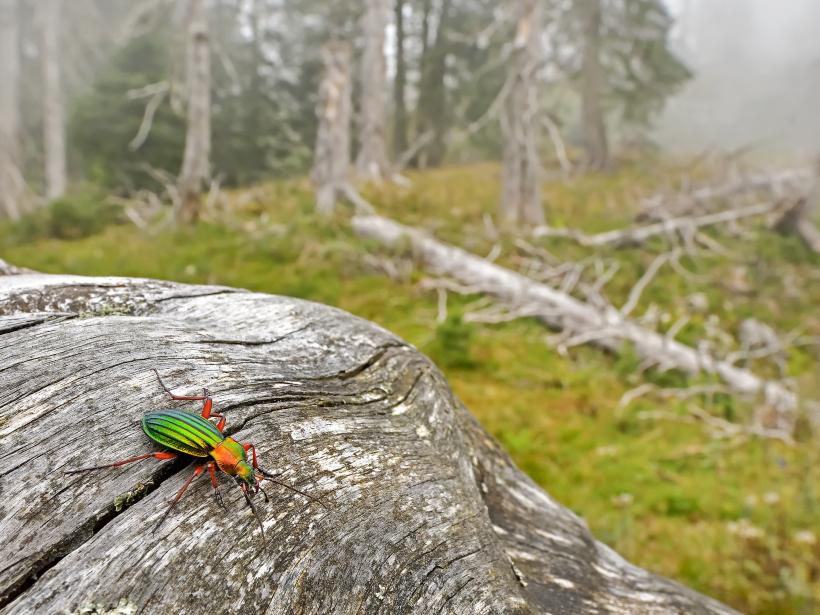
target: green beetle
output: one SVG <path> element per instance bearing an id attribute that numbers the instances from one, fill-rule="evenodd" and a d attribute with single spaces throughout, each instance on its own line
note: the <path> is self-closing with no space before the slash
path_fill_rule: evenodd
<path id="1" fill-rule="evenodd" d="M 263 497 L 268 501 L 267 495 L 260 485 L 266 480 L 287 488 L 326 507 L 322 501 L 284 483 L 277 481 L 273 475 L 259 465 L 254 444 L 242 443 L 223 433 L 226 423 L 224 416 L 213 411 L 213 401 L 206 388 L 201 396 L 176 396 L 163 383 L 157 371 L 153 370 L 161 386 L 173 400 L 204 401 L 201 413 L 177 409 L 164 409 L 145 414 L 141 420 L 142 429 L 151 439 L 170 450 L 145 454 L 111 463 L 65 471 L 72 474 L 120 466 L 153 457 L 162 460 L 178 458 L 182 455 L 208 460 L 198 464 L 193 473 L 181 487 L 154 529 L 160 526 L 193 481 L 204 472 L 208 470 L 215 496 L 220 505 L 225 506 L 218 488 L 217 468 L 234 479 L 241 488 L 247 502 L 259 522 L 264 538 L 264 527 L 251 498 L 262 490 Z M 219 419 L 215 425 L 210 418 Z"/>

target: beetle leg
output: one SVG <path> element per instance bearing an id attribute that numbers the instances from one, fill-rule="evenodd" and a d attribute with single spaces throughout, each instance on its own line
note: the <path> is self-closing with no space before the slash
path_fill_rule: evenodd
<path id="1" fill-rule="evenodd" d="M 162 524 L 168 515 L 181 498 L 194 479 L 204 472 L 205 468 L 205 465 L 200 465 L 195 468 L 194 472 L 186 481 L 179 490 L 160 520 L 152 531 L 156 531 Z"/>
<path id="2" fill-rule="evenodd" d="M 157 377 L 160 385 L 169 396 L 174 400 L 197 401 L 201 401 L 210 399 L 208 394 L 206 389 L 206 395 L 200 396 L 182 396 L 174 395 L 170 389 L 164 384 L 159 375 L 156 369 L 152 369 Z"/>
<path id="3" fill-rule="evenodd" d="M 207 466 L 210 476 L 211 484 L 213 489 L 215 498 L 220 506 L 227 511 L 227 508 L 224 503 L 222 496 L 218 488 L 218 482 L 216 474 L 216 463 L 212 461 L 207 464 Z"/>
<path id="4" fill-rule="evenodd" d="M 213 402 L 207 389 L 204 390 L 205 399 L 201 413 L 201 416 L 206 419 L 215 418 L 219 419 L 216 427 L 219 431 L 223 431 L 226 424 L 226 418 L 222 415 L 212 411 Z"/>
<path id="5" fill-rule="evenodd" d="M 117 467 L 130 463 L 140 461 L 152 457 L 160 460 L 173 459 L 178 457 L 178 453 L 164 452 L 157 452 L 155 453 L 150 453 L 107 464 L 70 470 L 65 470 L 65 474 L 72 474 L 101 469 Z"/>
<path id="6" fill-rule="evenodd" d="M 203 389 L 203 396 L 182 396 L 174 395 L 170 389 L 163 383 L 156 369 L 152 369 L 156 375 L 160 385 L 173 400 L 192 401 L 203 401 L 201 416 L 206 419 L 213 417 L 219 419 L 217 426 L 218 430 L 222 431 L 226 424 L 226 418 L 222 415 L 212 411 L 213 402 L 208 389 Z"/>
<path id="7" fill-rule="evenodd" d="M 241 445 L 246 452 L 250 451 L 252 454 L 252 464 L 254 469 L 259 469 L 259 467 L 257 459 L 256 450 L 254 445 L 250 443 L 246 443 Z"/>

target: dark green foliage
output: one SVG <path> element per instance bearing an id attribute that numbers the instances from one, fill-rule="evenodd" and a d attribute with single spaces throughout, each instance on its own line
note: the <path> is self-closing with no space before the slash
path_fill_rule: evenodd
<path id="1" fill-rule="evenodd" d="M 215 177 L 220 177 L 224 185 L 248 184 L 269 177 L 282 177 L 307 170 L 311 156 L 313 109 L 309 95 L 302 89 L 313 86 L 311 82 L 295 87 L 280 78 L 279 72 L 261 51 L 262 40 L 244 34 L 229 5 L 219 4 L 212 15 L 215 45 L 222 52 L 212 57 L 213 88 L 212 95 L 212 166 Z M 88 92 L 75 102 L 69 126 L 72 166 L 84 177 L 120 193 L 142 188 L 158 188 L 146 168 L 160 169 L 175 177 L 180 170 L 185 140 L 184 99 L 176 113 L 167 95 L 157 110 L 148 139 L 134 152 L 128 146 L 138 132 L 148 98 L 130 98 L 127 92 L 169 79 L 169 75 L 180 72 L 182 41 L 170 34 L 170 28 L 157 28 L 134 39 L 114 53 Z M 219 61 L 223 55 L 230 58 L 229 62 Z"/>
<path id="2" fill-rule="evenodd" d="M 673 50 L 669 36 L 673 21 L 662 0 L 600 0 L 602 13 L 601 36 L 601 63 L 605 79 L 605 105 L 616 113 L 624 126 L 647 126 L 655 115 L 661 111 L 667 99 L 693 75 Z M 558 29 L 558 43 L 565 47 L 562 65 L 569 74 L 579 76 L 581 66 L 580 47 L 578 43 L 582 38 L 582 13 L 579 2 L 568 5 L 562 19 L 562 27 Z"/>
<path id="3" fill-rule="evenodd" d="M 174 113 L 166 101 L 157 110 L 150 134 L 144 144 L 136 151 L 129 150 L 129 144 L 138 133 L 147 99 L 129 99 L 127 92 L 167 79 L 169 70 L 169 55 L 170 35 L 167 30 L 139 36 L 113 54 L 110 62 L 102 71 L 88 93 L 78 99 L 74 105 L 68 128 L 68 141 L 71 145 L 71 165 L 85 178 L 105 187 L 121 192 L 147 187 L 156 187 L 145 169 L 145 165 L 176 174 L 181 164 L 184 145 L 185 119 Z"/>
<path id="4" fill-rule="evenodd" d="M 71 193 L 25 216 L 4 231 L 7 243 L 22 243 L 44 238 L 67 239 L 77 239 L 96 234 L 106 227 L 122 220 L 121 208 L 111 203 L 95 188 L 84 187 L 74 189 Z"/>

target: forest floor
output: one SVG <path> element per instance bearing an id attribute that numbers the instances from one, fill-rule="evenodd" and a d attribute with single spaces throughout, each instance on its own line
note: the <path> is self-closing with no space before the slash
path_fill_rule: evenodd
<path id="1" fill-rule="evenodd" d="M 334 305 L 382 325 L 417 346 L 439 365 L 462 400 L 526 472 L 554 496 L 586 519 L 594 534 L 635 564 L 672 578 L 751 614 L 806 614 L 820 611 L 820 439 L 803 420 L 799 425 L 796 445 L 754 438 L 716 438 L 703 424 L 687 420 L 694 406 L 724 419 L 744 423 L 755 405 L 722 394 L 700 395 L 688 400 L 645 398 L 619 409 L 624 393 L 647 381 L 667 388 L 709 382 L 674 372 L 638 371 L 640 360 L 628 351 L 614 357 L 589 347 L 572 348 L 564 357 L 546 342 L 552 333 L 532 318 L 491 325 L 466 323 L 463 316 L 479 297 L 448 295 L 446 319 L 438 323 L 439 296 L 419 283 L 427 276 L 402 254 L 385 252 L 351 234 L 346 211 L 325 221 L 314 216 L 312 195 L 306 180 L 274 182 L 227 195 L 229 210 L 194 228 L 167 230 L 151 235 L 123 222 L 93 229 L 105 215 L 90 220 L 71 203 L 0 230 L 0 256 L 14 264 L 45 272 L 150 277 L 193 283 L 220 284 L 303 298 Z M 784 335 L 799 327 L 805 335 L 820 336 L 820 260 L 796 240 L 776 235 L 756 220 L 743 225 L 752 232 L 738 237 L 716 227 L 707 231 L 727 252 L 703 251 L 681 261 L 691 276 L 664 266 L 642 297 L 636 315 L 655 310 L 662 330 L 685 314 L 691 317 L 678 338 L 693 345 L 717 328 L 735 336 L 741 320 L 754 316 Z M 518 267 L 523 255 L 511 235 L 493 238 L 485 220 L 496 213 L 501 170 L 493 164 L 411 173 L 412 187 L 369 187 L 364 193 L 382 215 L 427 228 L 438 237 L 483 256 L 500 246 L 497 263 Z M 546 183 L 544 197 L 551 224 L 593 232 L 631 225 L 641 195 L 648 195 L 673 175 L 632 163 L 613 174 Z M 665 247 L 662 239 L 639 248 L 586 249 L 566 239 L 527 240 L 562 260 L 589 263 L 584 273 L 594 279 L 592 258 L 620 267 L 604 290 L 615 305 L 621 305 L 645 269 Z M 820 359 L 816 345 L 790 349 L 785 368 L 805 398 L 820 399 Z M 779 372 L 763 359 L 750 367 L 771 378 Z M 393 279 L 380 271 L 388 260 L 396 267 Z"/>

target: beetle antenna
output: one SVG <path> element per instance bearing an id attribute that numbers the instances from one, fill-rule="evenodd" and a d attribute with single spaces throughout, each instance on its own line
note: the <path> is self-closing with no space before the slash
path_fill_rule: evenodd
<path id="1" fill-rule="evenodd" d="M 324 508 L 329 510 L 329 507 L 320 499 L 310 495 L 292 486 L 277 480 L 274 475 L 260 466 L 258 468 L 263 475 L 263 480 L 267 480 L 273 483 L 286 488 L 305 497 L 310 500 L 321 504 Z"/>
<path id="2" fill-rule="evenodd" d="M 251 509 L 259 524 L 263 539 L 266 544 L 266 540 L 263 523 L 260 516 L 248 493 L 247 487 L 243 484 L 241 488 L 246 501 Z"/>

